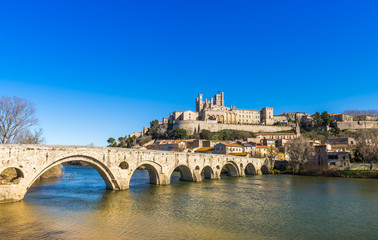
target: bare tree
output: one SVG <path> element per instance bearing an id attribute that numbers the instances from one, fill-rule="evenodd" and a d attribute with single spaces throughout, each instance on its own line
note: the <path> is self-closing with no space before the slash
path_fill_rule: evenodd
<path id="1" fill-rule="evenodd" d="M 0 143 L 5 144 L 14 143 L 14 141 L 18 135 L 28 130 L 32 126 L 37 124 L 38 122 L 34 115 L 35 114 L 35 110 L 31 103 L 26 100 L 16 97 L 8 97 L 4 96 L 0 98 Z"/>
<path id="2" fill-rule="evenodd" d="M 288 162 L 290 166 L 293 170 L 293 173 L 296 172 L 304 167 L 308 162 L 314 158 L 314 147 L 309 144 L 311 143 L 304 141 L 306 140 L 302 137 L 298 137 L 300 138 L 293 139 L 289 141 L 286 145 L 286 153 L 288 157 Z"/>
<path id="3" fill-rule="evenodd" d="M 34 130 L 34 132 L 32 132 L 28 129 L 25 130 L 21 132 L 15 137 L 13 142 L 17 144 L 41 144 L 45 143 L 45 140 L 43 136 L 43 131 L 41 128 L 37 130 Z"/>
<path id="4" fill-rule="evenodd" d="M 359 131 L 354 134 L 354 138 L 356 139 L 357 145 L 357 149 L 361 155 L 364 161 L 369 162 L 370 164 L 370 170 L 372 170 L 374 161 L 378 161 L 378 129 L 374 128 L 376 129 L 371 129 L 363 130 Z"/>

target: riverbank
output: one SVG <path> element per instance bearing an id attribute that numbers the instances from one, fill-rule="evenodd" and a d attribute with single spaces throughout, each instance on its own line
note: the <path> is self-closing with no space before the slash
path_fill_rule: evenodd
<path id="1" fill-rule="evenodd" d="M 378 170 L 342 170 L 327 169 L 323 170 L 301 170 L 294 174 L 296 175 L 309 176 L 315 176 L 334 177 L 355 178 L 363 178 L 378 179 Z M 293 171 L 292 170 L 280 169 L 273 169 L 273 173 L 276 174 L 284 174 L 293 175 Z"/>

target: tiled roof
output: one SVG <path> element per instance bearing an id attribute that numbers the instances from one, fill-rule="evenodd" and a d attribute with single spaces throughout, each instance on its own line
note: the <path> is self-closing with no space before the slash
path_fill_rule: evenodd
<path id="1" fill-rule="evenodd" d="M 222 144 L 226 146 L 239 147 L 243 147 L 241 145 L 230 143 L 219 143 Z"/>
<path id="2" fill-rule="evenodd" d="M 243 152 L 241 153 L 229 153 L 228 155 L 242 156 L 246 156 L 249 154 L 247 152 Z"/>
<path id="3" fill-rule="evenodd" d="M 331 145 L 331 148 L 351 148 L 356 146 L 354 145 L 341 144 L 339 145 Z"/>
<path id="4" fill-rule="evenodd" d="M 214 147 L 204 147 L 200 148 L 194 151 L 196 152 L 211 151 L 215 150 L 214 149 Z"/>

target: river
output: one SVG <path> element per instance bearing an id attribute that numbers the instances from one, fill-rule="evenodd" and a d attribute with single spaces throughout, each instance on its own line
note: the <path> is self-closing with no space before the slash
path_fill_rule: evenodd
<path id="1" fill-rule="evenodd" d="M 179 182 L 178 171 L 173 174 L 171 186 L 150 186 L 147 171 L 137 170 L 132 177 L 129 191 L 106 191 L 104 181 L 93 167 L 65 166 L 65 175 L 72 178 L 65 177 L 61 179 L 38 182 L 29 190 L 22 202 L 0 204 L 0 239 L 217 239 L 378 239 L 378 181 L 374 179 L 354 179 L 277 175 L 271 175 L 240 177 L 223 177 L 219 180 L 206 180 L 202 182 Z"/>

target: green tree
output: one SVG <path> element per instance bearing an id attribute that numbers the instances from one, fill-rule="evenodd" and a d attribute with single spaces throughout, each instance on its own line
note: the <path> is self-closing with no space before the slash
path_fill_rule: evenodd
<path id="1" fill-rule="evenodd" d="M 323 121 L 323 125 L 325 126 L 329 126 L 331 122 L 332 121 L 330 115 L 326 112 L 328 111 L 324 111 L 321 115 L 321 117 Z"/>
<path id="2" fill-rule="evenodd" d="M 106 141 L 110 144 L 108 145 L 113 145 L 115 141 L 115 139 L 111 137 Z"/>
<path id="3" fill-rule="evenodd" d="M 187 136 L 187 131 L 184 129 L 179 128 L 172 130 L 168 132 L 168 134 L 169 138 L 174 139 L 185 139 Z"/>
<path id="4" fill-rule="evenodd" d="M 314 118 L 315 122 L 315 126 L 318 127 L 319 127 L 323 126 L 324 122 L 322 116 L 319 112 L 316 112 Z"/>
<path id="5" fill-rule="evenodd" d="M 128 140 L 124 137 L 119 137 L 118 139 L 119 143 L 118 147 L 125 147 L 126 145 L 126 140 Z"/>
<path id="6" fill-rule="evenodd" d="M 200 139 L 211 140 L 212 135 L 211 131 L 204 129 L 200 131 Z"/>
<path id="7" fill-rule="evenodd" d="M 158 134 L 159 122 L 158 120 L 153 120 L 155 121 L 150 122 L 150 128 L 147 133 L 149 135 L 154 139 L 157 139 L 158 138 Z"/>
<path id="8" fill-rule="evenodd" d="M 289 123 L 293 122 L 289 114 L 286 114 L 287 119 L 288 123 Z"/>

